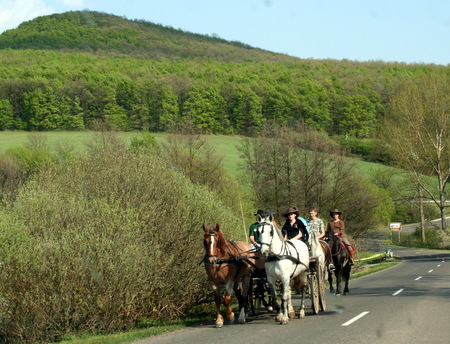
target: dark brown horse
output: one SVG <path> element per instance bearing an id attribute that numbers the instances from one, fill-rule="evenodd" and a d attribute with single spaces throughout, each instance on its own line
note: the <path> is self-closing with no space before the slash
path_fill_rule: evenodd
<path id="1" fill-rule="evenodd" d="M 343 244 L 336 236 L 331 233 L 327 232 L 326 240 L 331 248 L 332 254 L 332 261 L 335 267 L 334 271 L 336 279 L 336 289 L 335 294 L 340 296 L 341 292 L 341 288 L 342 280 L 344 280 L 344 295 L 349 293 L 348 283 L 350 278 L 351 267 L 350 262 L 350 256 L 348 252 Z M 331 270 L 329 271 L 328 278 L 330 287 L 330 291 L 333 292 L 334 290 L 332 282 L 333 279 Z"/>
<path id="2" fill-rule="evenodd" d="M 226 308 L 226 317 L 228 321 L 234 322 L 234 314 L 230 306 L 232 290 L 238 299 L 240 312 L 239 317 L 239 323 L 245 323 L 246 319 L 246 311 L 248 300 L 248 293 L 251 280 L 251 275 L 252 271 L 248 263 L 256 263 L 251 257 L 251 246 L 245 242 L 237 241 L 230 241 L 226 239 L 218 224 L 214 226 L 207 227 L 203 224 L 204 234 L 204 245 L 206 253 L 203 261 L 208 278 L 213 290 L 217 312 L 216 327 L 223 327 L 223 318 L 220 312 L 221 298 L 219 291 L 220 284 L 225 284 L 225 293 L 223 298 L 223 302 Z M 243 282 L 241 288 L 239 282 Z"/>

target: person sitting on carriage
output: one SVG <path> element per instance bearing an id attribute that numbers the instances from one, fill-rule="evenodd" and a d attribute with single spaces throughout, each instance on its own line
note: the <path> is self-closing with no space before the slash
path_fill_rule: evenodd
<path id="1" fill-rule="evenodd" d="M 321 243 L 325 255 L 329 270 L 331 271 L 335 270 L 334 264 L 332 262 L 331 249 L 325 241 L 321 240 L 325 235 L 325 229 L 323 220 L 317 217 L 319 211 L 314 207 L 310 207 L 309 212 L 310 217 L 308 220 L 308 224 L 310 231 Z"/>
<path id="2" fill-rule="evenodd" d="M 299 217 L 299 211 L 297 207 L 290 207 L 283 216 L 287 219 L 282 228 L 282 234 L 286 240 L 291 240 L 298 239 L 303 241 L 309 247 L 308 243 L 309 235 L 305 224 Z"/>
<path id="3" fill-rule="evenodd" d="M 249 232 L 249 238 L 251 243 L 252 249 L 257 250 L 261 249 L 260 248 L 260 241 L 257 229 L 258 229 L 259 223 L 257 220 L 256 222 L 250 225 Z M 270 209 L 265 209 L 267 210 L 258 210 L 256 214 L 253 215 L 256 216 L 260 215 L 260 221 L 264 221 L 268 216 L 277 214 Z M 277 223 L 273 219 L 273 224 L 277 225 Z"/>
<path id="4" fill-rule="evenodd" d="M 328 223 L 327 232 L 336 236 L 345 246 L 349 254 L 350 260 L 350 264 L 354 266 L 354 250 L 346 235 L 345 230 L 345 225 L 344 221 L 340 218 L 342 213 L 342 212 L 337 209 L 333 209 L 335 210 L 330 211 L 330 216 L 334 219 Z"/>

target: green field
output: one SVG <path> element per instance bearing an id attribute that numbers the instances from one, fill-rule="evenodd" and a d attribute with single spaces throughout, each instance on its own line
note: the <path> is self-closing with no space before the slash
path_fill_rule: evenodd
<path id="1" fill-rule="evenodd" d="M 223 161 L 224 167 L 231 175 L 235 175 L 238 171 L 239 153 L 236 147 L 242 138 L 238 136 L 207 135 L 210 144 L 215 148 L 218 155 L 223 157 Z M 77 131 L 73 132 L 65 131 L 57 131 L 55 132 L 44 132 L 38 133 L 46 138 L 50 147 L 55 148 L 61 144 L 67 144 L 73 147 L 75 152 L 82 152 L 85 147 L 85 143 L 92 139 L 95 133 L 91 131 Z M 13 146 L 22 146 L 27 143 L 30 133 L 28 132 L 18 132 L 6 131 L 0 133 L 0 153 Z M 140 132 L 120 132 L 117 134 L 127 142 L 134 136 L 141 136 Z M 165 134 L 161 133 L 151 133 L 160 142 L 165 139 Z"/>
<path id="2" fill-rule="evenodd" d="M 214 148 L 217 154 L 223 158 L 223 165 L 225 169 L 230 175 L 235 176 L 242 172 L 240 154 L 237 147 L 244 138 L 240 136 L 206 135 L 207 139 Z M 61 144 L 68 145 L 73 148 L 75 152 L 82 152 L 86 146 L 85 144 L 91 140 L 96 133 L 92 131 L 54 131 L 50 132 L 39 132 L 39 135 L 45 137 L 50 147 L 55 148 Z M 13 146 L 23 146 L 28 140 L 30 133 L 26 132 L 5 131 L 0 133 L 0 153 Z M 363 175 L 369 176 L 379 169 L 391 169 L 394 178 L 400 178 L 395 174 L 395 170 L 389 167 L 379 164 L 357 160 L 357 170 Z M 140 137 L 141 132 L 118 132 L 117 135 L 125 140 L 125 142 L 129 142 L 130 138 L 134 136 Z M 163 133 L 151 133 L 161 143 L 167 135 Z"/>

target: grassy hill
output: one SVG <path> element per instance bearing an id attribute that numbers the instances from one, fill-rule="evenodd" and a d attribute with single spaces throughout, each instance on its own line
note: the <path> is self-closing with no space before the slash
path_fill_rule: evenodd
<path id="1" fill-rule="evenodd" d="M 54 50 L 66 52 L 82 52 L 105 56 L 118 55 L 145 59 L 160 60 L 172 60 L 181 59 L 202 60 L 209 59 L 222 62 L 267 61 L 295 61 L 295 58 L 258 49 L 239 42 L 231 42 L 215 37 L 196 34 L 140 20 L 130 20 L 117 16 L 99 12 L 83 11 L 77 11 L 40 17 L 30 21 L 22 23 L 17 29 L 9 30 L 0 35 L 0 49 L 21 49 Z"/>

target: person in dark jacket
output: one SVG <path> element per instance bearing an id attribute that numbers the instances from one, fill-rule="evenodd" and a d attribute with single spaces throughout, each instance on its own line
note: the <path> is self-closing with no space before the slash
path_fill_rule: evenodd
<path id="1" fill-rule="evenodd" d="M 282 233 L 286 240 L 294 240 L 296 239 L 304 241 L 308 246 L 308 232 L 305 225 L 299 218 L 299 211 L 297 207 L 290 207 L 283 216 L 287 219 L 285 223 L 282 228 Z"/>

